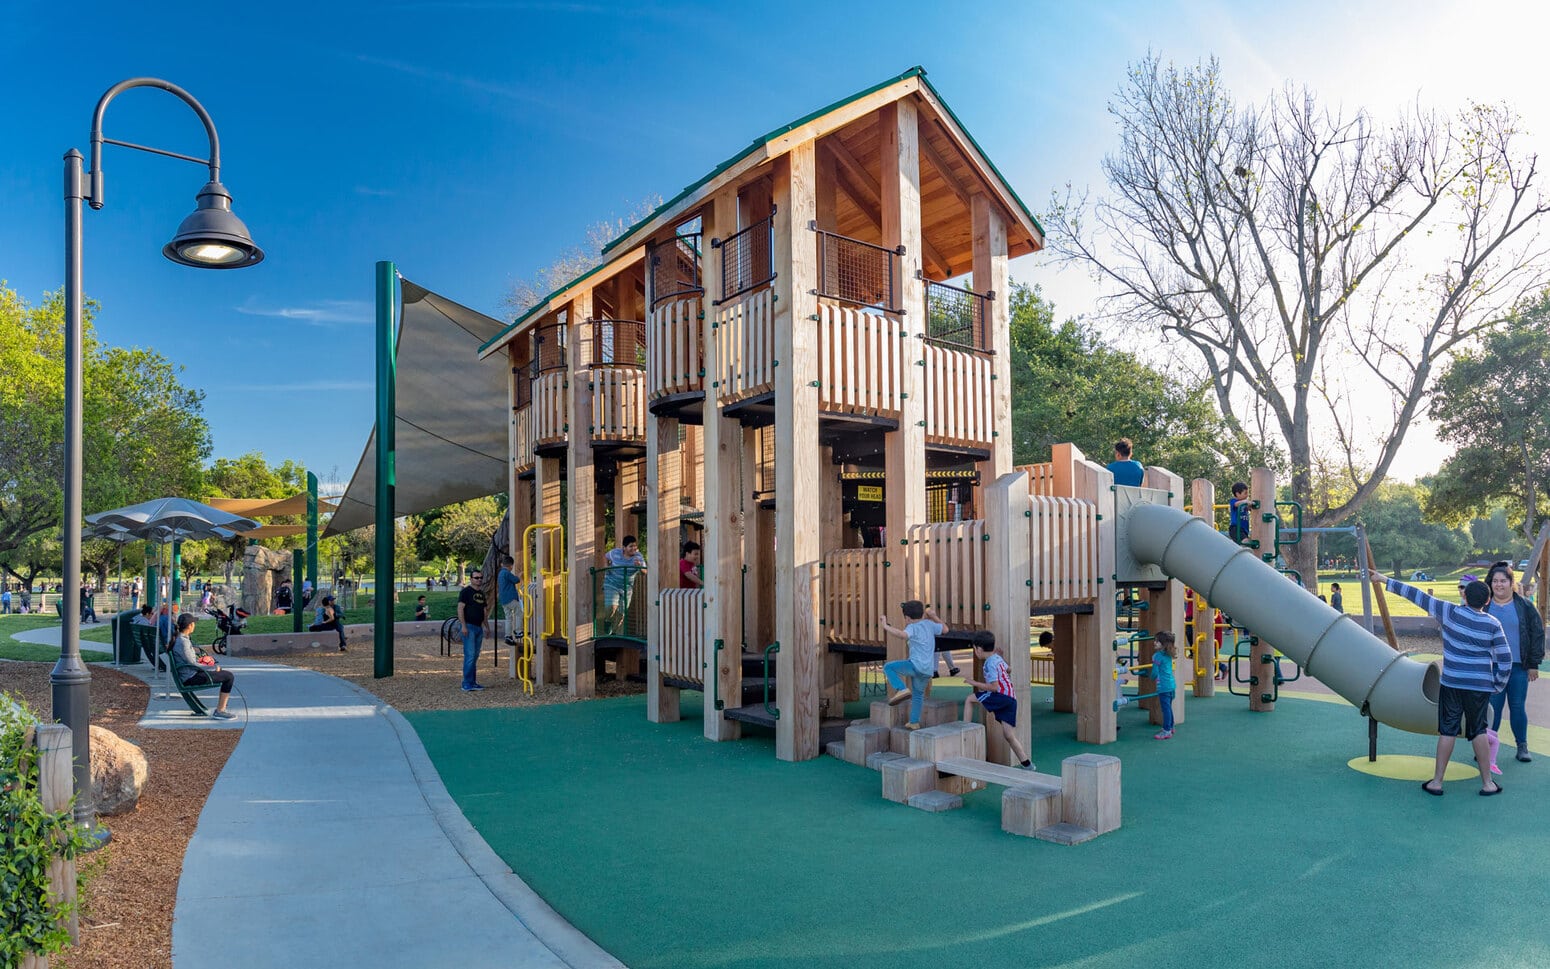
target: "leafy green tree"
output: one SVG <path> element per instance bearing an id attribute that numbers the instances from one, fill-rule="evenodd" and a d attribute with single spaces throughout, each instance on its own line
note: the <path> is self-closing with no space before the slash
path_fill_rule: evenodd
<path id="1" fill-rule="evenodd" d="M 254 451 L 235 458 L 217 458 L 205 473 L 206 497 L 279 499 L 289 497 L 306 490 L 305 468 L 289 459 L 272 466 L 262 453 Z M 211 565 L 226 565 L 228 570 L 242 560 L 247 540 L 239 537 L 223 543 L 203 543 L 212 547 Z M 301 543 L 295 538 L 283 537 L 261 540 L 261 544 L 274 549 L 298 547 Z M 305 515 L 277 517 L 265 523 L 273 524 L 305 524 Z"/>
<path id="2" fill-rule="evenodd" d="M 1139 360 L 1135 355 L 1109 346 L 1095 330 L 1075 318 L 1056 325 L 1054 308 L 1035 287 L 1018 284 L 1012 288 L 1010 326 L 1013 410 L 1014 460 L 1018 465 L 1048 460 L 1052 445 L 1069 440 L 1099 463 L 1108 463 L 1114 440 L 1131 437 L 1139 460 L 1168 468 L 1188 480 L 1197 477 L 1220 479 L 1248 468 L 1273 462 L 1273 455 L 1245 440 L 1222 419 L 1207 386 L 1182 384 Z"/>
<path id="3" fill-rule="evenodd" d="M 1429 515 L 1456 522 L 1484 513 L 1503 500 L 1512 503 L 1511 519 L 1521 524 L 1524 537 L 1532 543 L 1543 516 L 1545 482 L 1550 470 L 1550 331 L 1550 294 L 1549 290 L 1517 313 L 1505 328 L 1484 335 L 1478 348 L 1458 354 L 1440 375 L 1430 409 L 1441 437 L 1459 448 L 1440 468 L 1428 506 Z"/>
<path id="4" fill-rule="evenodd" d="M 1469 554 L 1472 543 L 1468 534 L 1461 528 L 1427 520 L 1424 511 L 1428 490 L 1421 485 L 1387 482 L 1380 486 L 1364 508 L 1359 520 L 1365 525 L 1374 558 L 1381 569 L 1397 577 L 1402 577 L 1407 570 L 1453 568 Z M 1325 539 L 1324 550 L 1338 556 L 1355 558 L 1356 551 L 1353 537 L 1342 535 Z"/>
<path id="5" fill-rule="evenodd" d="M 457 561 L 458 575 L 461 584 L 467 562 L 481 563 L 495 532 L 500 527 L 501 513 L 493 496 L 466 501 L 445 507 L 436 524 L 438 539 Z"/>
<path id="6" fill-rule="evenodd" d="M 211 449 L 208 427 L 202 413 L 203 393 L 180 385 L 181 368 L 153 350 L 104 346 L 94 338 L 92 324 L 99 307 L 89 302 L 83 323 L 83 503 L 88 512 L 169 495 L 201 494 L 201 468 Z M 62 291 L 51 292 L 35 307 L 0 283 L 0 423 L 0 557 L 16 551 L 44 528 L 58 530 L 62 512 L 64 411 Z"/>
<path id="7" fill-rule="evenodd" d="M 1525 547 L 1520 537 L 1510 526 L 1505 508 L 1497 508 L 1487 517 L 1474 519 L 1468 526 L 1475 552 L 1481 557 L 1493 559 L 1507 558 L 1517 560 Z"/>

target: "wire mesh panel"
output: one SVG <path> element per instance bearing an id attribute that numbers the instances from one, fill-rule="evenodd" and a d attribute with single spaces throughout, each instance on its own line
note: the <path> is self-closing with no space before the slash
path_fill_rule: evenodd
<path id="1" fill-rule="evenodd" d="M 815 222 L 808 225 L 817 234 L 818 246 L 819 280 L 817 295 L 895 313 L 899 312 L 897 280 L 899 261 L 904 249 L 889 249 L 820 229 Z"/>
<path id="2" fill-rule="evenodd" d="M 701 256 L 701 232 L 676 235 L 672 240 L 648 247 L 648 268 L 653 308 L 670 298 L 703 291 L 700 260 Z"/>
<path id="3" fill-rule="evenodd" d="M 775 213 L 772 208 L 770 215 L 721 240 L 712 240 L 712 246 L 721 249 L 721 290 L 718 305 L 769 282 L 775 277 L 773 221 Z"/>
<path id="4" fill-rule="evenodd" d="M 512 376 L 513 384 L 513 408 L 518 410 L 529 405 L 532 399 L 532 375 L 530 366 L 514 367 Z"/>
<path id="5" fill-rule="evenodd" d="M 567 328 L 563 318 L 557 318 L 540 324 L 534 328 L 532 336 L 532 363 L 534 375 L 554 370 L 563 370 L 566 366 Z"/>
<path id="6" fill-rule="evenodd" d="M 645 324 L 641 321 L 606 319 L 595 319 L 588 322 L 592 329 L 592 337 L 590 367 L 628 367 L 645 368 Z"/>
<path id="7" fill-rule="evenodd" d="M 926 281 L 927 339 L 963 348 L 983 351 L 988 349 L 986 338 L 986 322 L 989 299 L 993 298 L 993 293 L 984 294 L 938 282 Z"/>

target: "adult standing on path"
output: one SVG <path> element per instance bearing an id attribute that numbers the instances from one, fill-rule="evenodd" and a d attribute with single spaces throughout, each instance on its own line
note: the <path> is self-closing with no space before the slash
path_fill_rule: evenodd
<path id="1" fill-rule="evenodd" d="M 1497 562 L 1487 575 L 1492 597 L 1486 609 L 1502 625 L 1512 656 L 1511 672 L 1505 689 L 1494 694 L 1491 699 L 1493 714 L 1491 729 L 1493 733 L 1499 731 L 1504 706 L 1509 708 L 1509 720 L 1516 742 L 1516 760 L 1527 763 L 1532 760 L 1527 747 L 1528 718 L 1526 708 L 1528 683 L 1538 678 L 1538 668 L 1544 656 L 1545 634 L 1543 624 L 1536 609 L 1515 590 L 1513 570 L 1507 562 Z"/>
<path id="2" fill-rule="evenodd" d="M 457 610 L 463 629 L 463 677 L 461 689 L 465 691 L 475 691 L 485 689 L 476 680 L 477 659 L 482 648 L 486 615 L 487 596 L 483 588 L 482 570 L 474 570 L 470 575 L 469 583 L 460 592 Z"/>
<path id="3" fill-rule="evenodd" d="M 1122 438 L 1114 444 L 1114 460 L 1106 467 L 1113 475 L 1115 485 L 1140 487 L 1144 479 L 1144 467 L 1132 457 L 1133 445 L 1129 438 Z"/>

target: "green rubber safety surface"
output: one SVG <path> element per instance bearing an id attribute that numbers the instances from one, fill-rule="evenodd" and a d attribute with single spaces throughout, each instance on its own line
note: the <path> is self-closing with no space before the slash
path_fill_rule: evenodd
<path id="1" fill-rule="evenodd" d="M 1073 715 L 1051 713 L 1048 689 L 1032 688 L 1034 759 L 1042 772 L 1058 774 L 1061 757 L 1096 750 L 1123 759 L 1123 828 L 1083 845 L 1068 848 L 1001 832 L 998 787 L 965 795 L 965 808 L 936 815 L 882 800 L 880 774 L 827 757 L 799 764 L 778 762 L 769 732 L 718 745 L 702 739 L 698 694 L 683 694 L 685 721 L 650 725 L 640 697 L 523 709 L 408 713 L 452 796 L 485 839 L 558 912 L 633 969 L 952 966 L 969 964 L 1133 969 L 1139 965 L 1208 967 L 1390 965 L 1425 967 L 1550 965 L 1550 930 L 1538 904 L 1550 858 L 1535 819 L 1550 795 L 1550 757 L 1525 765 L 1503 757 L 1502 797 L 1480 798 L 1477 778 L 1446 783 L 1446 797 L 1426 796 L 1415 782 L 1373 777 L 1346 766 L 1366 749 L 1366 723 L 1349 706 L 1284 698 L 1273 714 L 1251 714 L 1238 696 L 1192 700 L 1173 740 L 1160 741 L 1134 705 L 1120 712 L 1120 740 L 1102 749 L 1075 744 Z M 1436 739 L 1381 729 L 1382 753 L 1430 756 Z M 1469 762 L 1469 746 L 1460 740 L 1454 759 Z"/>

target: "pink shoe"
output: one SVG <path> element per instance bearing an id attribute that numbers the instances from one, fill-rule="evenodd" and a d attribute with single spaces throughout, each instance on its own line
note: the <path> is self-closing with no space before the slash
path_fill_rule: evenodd
<path id="1" fill-rule="evenodd" d="M 1497 756 L 1500 743 L 1498 732 L 1494 730 L 1488 730 L 1487 733 L 1490 758 L 1489 769 L 1494 774 L 1502 773 L 1497 765 Z"/>
<path id="2" fill-rule="evenodd" d="M 1154 735 L 1153 739 L 1158 740 L 1162 740 L 1171 739 L 1173 735 L 1173 731 L 1169 730 L 1165 730 Z"/>

